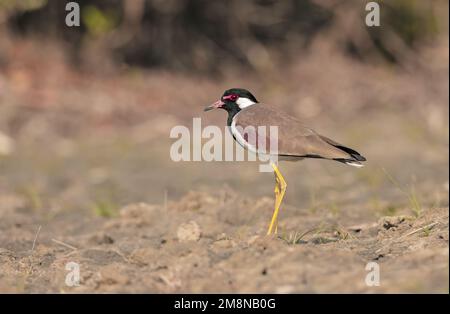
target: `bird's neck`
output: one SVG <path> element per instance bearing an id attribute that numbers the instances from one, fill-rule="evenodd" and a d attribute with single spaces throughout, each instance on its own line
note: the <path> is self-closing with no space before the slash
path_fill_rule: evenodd
<path id="1" fill-rule="evenodd" d="M 237 107 L 238 108 L 234 108 L 228 111 L 228 115 L 227 124 L 229 126 L 231 126 L 234 117 L 241 109 Z"/>

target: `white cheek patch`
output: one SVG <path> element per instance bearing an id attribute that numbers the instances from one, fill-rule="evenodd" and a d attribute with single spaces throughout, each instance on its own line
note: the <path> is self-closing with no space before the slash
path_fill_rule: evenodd
<path id="1" fill-rule="evenodd" d="M 250 106 L 255 104 L 256 103 L 247 98 L 243 97 L 239 97 L 236 101 L 236 104 L 240 107 L 238 108 L 243 109 Z"/>

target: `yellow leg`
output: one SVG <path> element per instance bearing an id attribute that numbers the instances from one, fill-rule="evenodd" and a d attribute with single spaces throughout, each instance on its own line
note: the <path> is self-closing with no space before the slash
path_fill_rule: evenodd
<path id="1" fill-rule="evenodd" d="M 277 232 L 278 219 L 278 215 L 281 204 L 284 197 L 287 185 L 284 179 L 275 163 L 271 163 L 274 170 L 276 184 L 275 185 L 275 208 L 273 214 L 267 233 L 267 235 L 276 234 Z"/>

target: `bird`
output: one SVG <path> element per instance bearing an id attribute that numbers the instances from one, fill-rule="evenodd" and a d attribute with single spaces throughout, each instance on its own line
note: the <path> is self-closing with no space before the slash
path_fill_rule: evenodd
<path id="1" fill-rule="evenodd" d="M 282 202 L 286 192 L 287 184 L 278 167 L 278 161 L 296 161 L 308 158 L 325 159 L 339 162 L 356 167 L 362 167 L 366 158 L 356 151 L 316 132 L 312 129 L 306 126 L 298 119 L 273 107 L 259 102 L 251 92 L 242 88 L 232 88 L 225 91 L 220 99 L 205 108 L 204 111 L 209 111 L 215 109 L 222 109 L 228 112 L 227 125 L 234 139 L 244 148 L 257 154 L 267 154 L 277 158 L 270 159 L 275 178 L 275 207 L 267 231 L 267 235 L 277 234 L 278 224 L 278 216 Z M 277 141 L 277 148 L 275 152 L 262 151 L 255 142 L 249 141 L 249 134 L 243 134 L 243 130 L 252 130 L 256 133 L 259 126 L 276 126 L 278 130 Z M 257 138 L 257 134 L 250 134 L 253 138 Z"/>

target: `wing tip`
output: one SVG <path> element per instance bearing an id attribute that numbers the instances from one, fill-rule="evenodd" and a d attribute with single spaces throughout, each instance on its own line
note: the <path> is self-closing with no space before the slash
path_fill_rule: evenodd
<path id="1" fill-rule="evenodd" d="M 357 161 L 366 161 L 366 158 L 358 153 L 359 154 L 351 154 L 352 157 Z"/>

